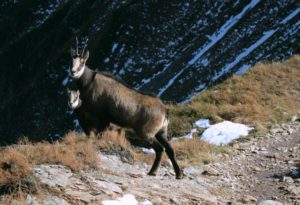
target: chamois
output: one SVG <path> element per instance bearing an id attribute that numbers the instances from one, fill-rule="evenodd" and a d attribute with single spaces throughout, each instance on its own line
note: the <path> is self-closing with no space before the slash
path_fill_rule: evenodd
<path id="1" fill-rule="evenodd" d="M 103 130 L 109 126 L 107 124 L 103 124 L 102 121 L 95 116 L 88 112 L 88 111 L 80 98 L 80 94 L 79 90 L 72 90 L 68 89 L 68 93 L 69 99 L 68 103 L 70 108 L 74 111 L 78 119 L 80 125 L 87 136 L 91 135 L 95 136 L 97 135 L 99 131 Z"/>
<path id="2" fill-rule="evenodd" d="M 72 54 L 73 59 L 72 61 L 71 76 L 76 83 L 81 95 L 81 99 L 89 113 L 91 113 L 99 119 L 101 119 L 102 124 L 107 125 L 112 123 L 122 127 L 133 129 L 140 139 L 147 143 L 155 150 L 156 156 L 148 175 L 156 175 L 157 170 L 161 160 L 164 149 L 165 148 L 167 154 L 172 163 L 176 175 L 176 179 L 182 179 L 182 173 L 176 161 L 174 151 L 167 139 L 168 118 L 166 107 L 159 98 L 148 94 L 137 91 L 131 88 L 119 79 L 106 73 L 93 71 L 86 66 L 86 62 L 89 56 L 89 51 L 86 52 L 82 51 L 81 55 L 79 55 L 77 46 L 76 52 Z"/>

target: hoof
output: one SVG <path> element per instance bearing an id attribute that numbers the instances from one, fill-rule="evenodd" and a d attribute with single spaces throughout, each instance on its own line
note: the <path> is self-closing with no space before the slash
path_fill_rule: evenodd
<path id="1" fill-rule="evenodd" d="M 156 173 L 154 172 L 149 172 L 148 175 L 151 176 L 156 176 Z"/>
<path id="2" fill-rule="evenodd" d="M 180 173 L 176 175 L 176 179 L 183 179 L 184 177 L 183 173 L 181 171 Z"/>

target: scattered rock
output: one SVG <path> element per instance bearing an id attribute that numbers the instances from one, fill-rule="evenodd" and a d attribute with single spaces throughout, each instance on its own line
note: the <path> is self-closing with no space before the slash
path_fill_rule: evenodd
<path id="1" fill-rule="evenodd" d="M 270 131 L 270 133 L 274 135 L 275 134 L 279 133 L 283 133 L 283 129 L 281 128 L 272 128 Z"/>
<path id="2" fill-rule="evenodd" d="M 42 204 L 45 205 L 69 205 L 69 203 L 68 203 L 63 199 L 53 196 L 54 197 L 49 197 L 48 199 L 44 200 Z"/>
<path id="3" fill-rule="evenodd" d="M 163 203 L 161 198 L 159 197 L 155 197 L 151 200 L 154 205 L 161 205 Z"/>
<path id="4" fill-rule="evenodd" d="M 197 167 L 186 167 L 188 168 L 184 168 L 183 173 L 184 171 L 184 174 L 188 176 L 190 175 L 194 176 L 198 176 L 202 174 L 200 173 L 203 173 L 203 170 Z"/>
<path id="5" fill-rule="evenodd" d="M 175 197 L 171 197 L 170 200 L 171 203 L 174 204 L 180 204 L 178 199 Z"/>
<path id="6" fill-rule="evenodd" d="M 296 187 L 294 185 L 293 187 L 289 187 L 288 190 L 291 194 L 299 196 L 300 194 L 300 187 Z"/>
<path id="7" fill-rule="evenodd" d="M 246 203 L 246 204 L 255 202 L 258 200 L 256 198 L 250 195 L 245 195 L 242 199 L 241 201 L 244 203 Z"/>
<path id="8" fill-rule="evenodd" d="M 253 167 L 255 168 L 253 169 L 256 173 L 257 172 L 261 171 L 261 168 L 257 167 Z"/>
<path id="9" fill-rule="evenodd" d="M 70 169 L 69 169 L 62 165 L 39 165 L 34 168 L 34 175 L 39 178 L 42 184 L 49 187 L 60 190 L 61 189 L 65 189 L 68 183 L 68 179 L 73 175 Z"/>
<path id="10" fill-rule="evenodd" d="M 283 177 L 281 181 L 284 182 L 286 182 L 290 184 L 294 183 L 294 179 L 293 181 L 292 177 L 284 176 Z"/>
<path id="11" fill-rule="evenodd" d="M 214 168 L 210 167 L 208 169 L 202 172 L 203 175 L 216 176 L 218 176 L 220 174 L 218 170 Z"/>
<path id="12" fill-rule="evenodd" d="M 30 204 L 30 205 L 34 203 L 34 200 L 31 195 L 28 194 L 26 197 L 26 204 Z"/>
<path id="13" fill-rule="evenodd" d="M 294 116 L 290 116 L 289 119 L 291 122 L 295 122 L 300 119 L 300 117 L 299 119 L 297 115 L 292 115 Z"/>
<path id="14" fill-rule="evenodd" d="M 271 200 L 266 200 L 265 201 L 261 201 L 261 202 L 257 204 L 259 205 L 284 205 L 282 203 L 277 201 Z"/>

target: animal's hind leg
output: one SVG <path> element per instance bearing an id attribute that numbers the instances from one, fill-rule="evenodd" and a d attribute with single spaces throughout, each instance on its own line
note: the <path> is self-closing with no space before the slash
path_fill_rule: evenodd
<path id="1" fill-rule="evenodd" d="M 173 165 L 176 176 L 176 179 L 180 179 L 183 178 L 182 172 L 181 171 L 175 158 L 175 154 L 173 149 L 167 139 L 167 129 L 165 129 L 159 132 L 155 135 L 156 138 L 159 142 L 166 150 L 166 152 Z"/>
<path id="2" fill-rule="evenodd" d="M 159 165 L 161 161 L 163 152 L 164 150 L 162 146 L 157 140 L 156 138 L 152 138 L 148 141 L 150 145 L 155 151 L 156 155 L 153 165 L 152 166 L 152 167 L 149 172 L 148 175 L 155 176 Z"/>

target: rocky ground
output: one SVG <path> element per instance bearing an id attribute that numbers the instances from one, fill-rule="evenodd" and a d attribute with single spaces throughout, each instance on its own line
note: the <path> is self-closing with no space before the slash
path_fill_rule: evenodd
<path id="1" fill-rule="evenodd" d="M 185 178 L 181 180 L 176 180 L 171 165 L 162 166 L 155 177 L 145 175 L 151 166 L 137 161 L 133 164 L 123 163 L 118 156 L 99 154 L 101 161 L 100 170 L 91 172 L 73 173 L 66 167 L 59 165 L 40 165 L 35 168 L 35 174 L 49 191 L 44 197 L 37 198 L 27 195 L 27 204 L 35 204 L 39 203 L 46 204 L 100 204 L 104 200 L 115 199 L 131 193 L 142 205 L 155 204 L 257 204 L 263 205 L 274 204 L 300 204 L 300 177 L 296 165 L 300 157 L 300 122 L 293 122 L 288 124 L 274 126 L 266 136 L 259 138 L 252 138 L 243 142 L 235 143 L 232 148 L 233 152 L 232 157 L 225 162 L 212 164 L 201 167 L 188 167 L 184 169 Z"/>
<path id="2" fill-rule="evenodd" d="M 295 122 L 290 124 L 277 125 L 273 127 L 267 135 L 260 138 L 255 138 L 243 143 L 236 143 L 233 147 L 234 155 L 232 159 L 223 163 L 212 165 L 212 169 L 216 169 L 218 176 L 216 176 L 216 183 L 221 187 L 229 188 L 231 197 L 233 202 L 248 203 L 256 203 L 265 200 L 274 200 L 282 202 L 284 204 L 300 204 L 300 178 L 299 171 L 296 166 L 299 164 L 300 154 L 300 122 Z"/>

